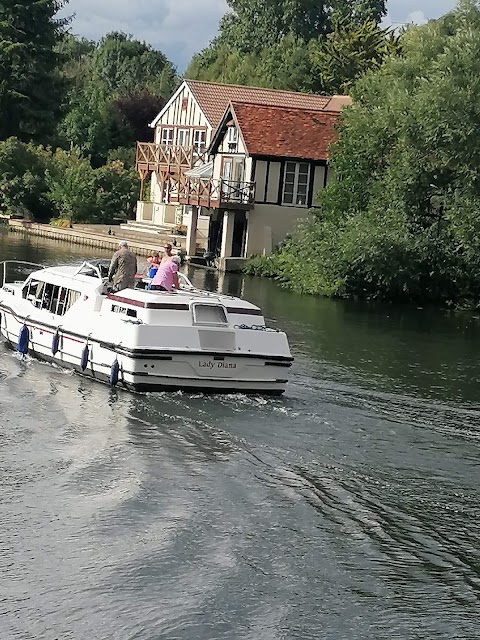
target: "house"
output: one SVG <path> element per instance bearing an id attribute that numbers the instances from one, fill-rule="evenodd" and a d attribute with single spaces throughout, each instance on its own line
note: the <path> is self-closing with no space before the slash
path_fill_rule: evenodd
<path id="1" fill-rule="evenodd" d="M 137 225 L 165 228 L 184 224 L 187 228 L 186 254 L 194 255 L 200 247 L 220 256 L 220 266 L 228 269 L 241 259 L 254 254 L 267 254 L 282 241 L 298 219 L 306 215 L 318 190 L 326 185 L 331 176 L 328 167 L 328 146 L 336 139 L 335 124 L 343 107 L 350 104 L 350 98 L 342 96 L 330 97 L 258 88 L 185 80 L 151 124 L 155 131 L 153 143 L 138 143 L 136 164 L 141 178 L 141 193 L 137 208 Z M 145 198 L 145 185 L 150 178 L 149 198 Z"/>

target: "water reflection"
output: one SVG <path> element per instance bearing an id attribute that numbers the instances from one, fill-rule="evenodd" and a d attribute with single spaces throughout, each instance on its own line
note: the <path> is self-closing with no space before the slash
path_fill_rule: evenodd
<path id="1" fill-rule="evenodd" d="M 177 638 L 181 640 L 272 640 L 423 638 L 476 638 L 480 583 L 478 462 L 480 451 L 480 406 L 478 402 L 478 321 L 470 315 L 304 298 L 279 289 L 272 282 L 199 270 L 191 273 L 196 285 L 244 296 L 263 307 L 270 322 L 287 330 L 296 359 L 286 397 L 270 399 L 246 397 L 239 394 L 211 397 L 198 394 L 131 394 L 28 358 L 22 361 L 0 345 L 0 518 L 0 572 L 11 587 L 0 600 L 2 638 L 97 638 L 105 628 L 112 638 Z M 0 254 L 5 257 L 48 262 L 83 259 L 89 251 L 60 243 L 24 242 L 15 234 L 0 235 Z"/>
<path id="2" fill-rule="evenodd" d="M 297 362 L 295 369 L 299 376 L 316 379 L 318 384 L 324 379 L 387 393 L 399 393 L 459 403 L 476 404 L 478 384 L 480 380 L 480 362 L 477 355 L 480 349 L 480 320 L 475 314 L 449 311 L 330 300 L 299 295 L 283 290 L 271 281 L 234 274 L 218 274 L 215 270 L 185 267 L 195 286 L 236 296 L 242 296 L 260 306 L 264 311 L 270 325 L 287 331 Z M 3 232 L 0 236 L 0 254 L 3 258 L 32 260 L 41 262 L 70 261 L 89 257 L 87 248 Z M 108 257 L 110 253 L 95 250 L 98 257 Z"/>

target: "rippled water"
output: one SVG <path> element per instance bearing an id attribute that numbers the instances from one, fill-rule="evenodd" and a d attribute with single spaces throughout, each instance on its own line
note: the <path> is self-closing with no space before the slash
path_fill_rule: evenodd
<path id="1" fill-rule="evenodd" d="M 287 394 L 281 399 L 179 394 L 129 394 L 29 359 L 23 361 L 2 346 L 0 350 L 0 638 L 64 640 L 249 639 L 471 639 L 479 637 L 480 553 L 479 461 L 480 437 L 479 365 L 480 321 L 476 316 L 429 310 L 375 307 L 297 297 L 276 287 L 273 283 L 230 276 L 217 284 L 223 289 L 262 304 L 268 317 L 288 331 L 296 360 Z M 0 236 L 0 256 L 48 261 L 78 257 L 87 250 L 7 236 Z M 198 283 L 216 286 L 216 275 L 201 271 L 192 274 Z"/>

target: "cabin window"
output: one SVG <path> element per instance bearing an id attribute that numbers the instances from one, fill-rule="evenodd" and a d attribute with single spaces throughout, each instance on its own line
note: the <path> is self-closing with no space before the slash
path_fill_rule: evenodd
<path id="1" fill-rule="evenodd" d="M 112 305 L 111 310 L 114 313 L 122 314 L 127 316 L 130 317 L 137 318 L 137 311 L 133 309 L 125 307 L 118 305 Z"/>
<path id="2" fill-rule="evenodd" d="M 66 289 L 66 293 L 65 306 L 64 313 L 66 313 L 70 308 L 79 298 L 81 294 L 80 292 L 73 290 L 69 289 Z"/>
<path id="3" fill-rule="evenodd" d="M 308 193 L 308 189 L 310 181 L 310 165 L 306 163 L 285 162 L 284 180 L 282 200 L 282 204 L 286 205 L 307 207 Z"/>
<path id="4" fill-rule="evenodd" d="M 61 286 L 34 280 L 31 280 L 24 288 L 22 292 L 23 297 L 31 302 L 31 304 L 37 308 L 46 310 L 50 313 L 57 315 L 62 315 L 80 298 L 80 292 L 65 288 Z"/>
<path id="5" fill-rule="evenodd" d="M 33 306 L 40 308 L 42 303 L 43 295 L 44 293 L 45 283 L 40 281 L 34 280 L 30 280 L 23 289 L 22 294 L 24 298 L 30 301 Z"/>
<path id="6" fill-rule="evenodd" d="M 179 129 L 177 133 L 177 145 L 180 147 L 188 147 L 189 145 L 189 137 L 190 131 L 187 129 Z"/>
<path id="7" fill-rule="evenodd" d="M 161 133 L 161 145 L 166 146 L 172 145 L 173 143 L 174 133 L 174 129 L 173 128 L 169 128 L 163 127 Z"/>
<path id="8" fill-rule="evenodd" d="M 220 305 L 206 304 L 196 303 L 192 305 L 193 319 L 195 324 L 222 325 L 227 325 L 228 321 L 226 311 L 224 307 Z"/>
<path id="9" fill-rule="evenodd" d="M 193 144 L 195 152 L 200 155 L 203 154 L 206 148 L 206 131 L 202 129 L 203 130 L 194 130 L 194 139 Z"/>

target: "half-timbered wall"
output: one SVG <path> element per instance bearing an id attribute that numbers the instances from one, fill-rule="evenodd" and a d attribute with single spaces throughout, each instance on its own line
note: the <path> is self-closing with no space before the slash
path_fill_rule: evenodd
<path id="1" fill-rule="evenodd" d="M 326 184 L 326 178 L 328 171 L 326 163 L 320 164 L 310 163 L 308 193 L 308 198 L 305 206 L 286 205 L 282 203 L 285 173 L 285 162 L 298 162 L 294 160 L 286 159 L 281 161 L 277 160 L 257 159 L 254 163 L 254 180 L 256 184 L 255 197 L 255 205 L 248 215 L 248 226 L 246 244 L 246 255 L 263 254 L 269 254 L 273 248 L 283 241 L 287 234 L 291 232 L 298 220 L 307 216 L 310 207 L 315 204 L 317 194 Z"/>
<path id="2" fill-rule="evenodd" d="M 180 146 L 191 147 L 201 140 L 206 150 L 210 143 L 212 132 L 211 126 L 193 97 L 188 86 L 183 85 L 177 93 L 166 106 L 156 125 L 154 139 L 155 143 L 160 144 L 166 139 L 174 146 Z M 191 209 L 176 205 L 165 204 L 160 181 L 154 172 L 151 178 L 151 192 L 152 208 L 151 221 L 157 224 L 175 223 L 179 212 L 183 212 L 182 223 L 188 225 L 190 221 Z M 206 242 L 208 232 L 209 218 L 201 215 L 198 224 L 198 232 L 199 240 Z M 164 134 L 163 129 L 170 129 L 172 133 Z"/>
<path id="3" fill-rule="evenodd" d="M 178 129 L 185 129 L 191 132 L 189 144 L 183 146 L 191 146 L 195 129 L 206 131 L 206 146 L 210 145 L 211 131 L 211 127 L 192 95 L 188 87 L 184 85 L 179 92 L 172 100 L 165 110 L 156 126 L 155 137 L 155 142 L 159 145 L 162 141 L 162 128 L 174 128 L 173 144 L 177 144 L 178 136 Z"/>

